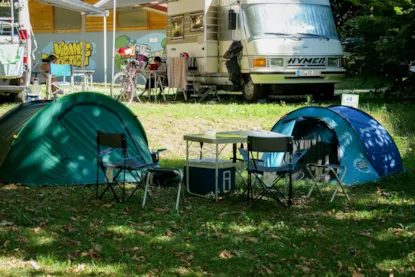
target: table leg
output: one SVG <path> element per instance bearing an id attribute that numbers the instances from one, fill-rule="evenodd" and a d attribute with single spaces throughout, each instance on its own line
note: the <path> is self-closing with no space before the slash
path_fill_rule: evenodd
<path id="1" fill-rule="evenodd" d="M 154 98 L 155 96 L 155 101 L 157 101 L 157 95 L 158 97 L 157 92 L 157 75 L 158 74 L 154 73 L 154 90 L 155 94 Z"/>
<path id="2" fill-rule="evenodd" d="M 189 178 L 189 142 L 190 141 L 186 140 L 186 184 L 188 192 L 189 193 L 190 193 Z"/>
<path id="3" fill-rule="evenodd" d="M 290 172 L 289 177 L 289 196 L 288 205 L 291 206 L 292 204 L 293 189 L 292 182 L 292 172 Z"/>
<path id="4" fill-rule="evenodd" d="M 233 145 L 233 163 L 236 163 L 236 159 L 237 145 L 235 142 Z"/>
<path id="5" fill-rule="evenodd" d="M 219 152 L 218 150 L 219 146 L 220 145 L 216 144 L 215 157 L 215 194 L 216 202 L 218 202 L 218 194 L 219 172 L 219 163 L 218 158 Z"/>

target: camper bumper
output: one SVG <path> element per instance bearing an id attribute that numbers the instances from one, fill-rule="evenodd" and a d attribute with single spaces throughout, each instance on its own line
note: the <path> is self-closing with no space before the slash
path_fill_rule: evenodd
<path id="1" fill-rule="evenodd" d="M 250 75 L 252 80 L 254 84 L 295 84 L 332 83 L 336 83 L 341 82 L 344 78 L 347 70 L 337 70 L 335 71 L 323 71 L 319 74 L 313 74 L 316 76 L 299 76 L 298 71 L 285 71 L 263 72 L 251 72 Z"/>
<path id="2" fill-rule="evenodd" d="M 19 85 L 0 85 L 0 92 L 20 92 L 25 90 L 26 88 L 27 87 L 23 85 L 17 86 Z"/>

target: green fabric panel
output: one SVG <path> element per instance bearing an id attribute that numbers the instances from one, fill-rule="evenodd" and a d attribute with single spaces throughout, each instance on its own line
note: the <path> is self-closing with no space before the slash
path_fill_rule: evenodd
<path id="1" fill-rule="evenodd" d="M 45 106 L 48 105 L 50 101 L 37 101 L 33 102 L 28 102 L 21 104 L 10 110 L 0 118 L 0 168 L 5 158 L 14 139 L 13 136 L 18 134 L 18 133 L 23 127 L 30 118 Z"/>
<path id="2" fill-rule="evenodd" d="M 80 92 L 63 97 L 47 106 L 33 117 L 20 132 L 18 137 L 13 143 L 0 171 L 0 180 L 33 186 L 40 185 L 72 185 L 95 184 L 97 171 L 96 162 L 97 147 L 96 142 L 96 134 L 97 130 L 110 133 L 126 133 L 129 155 L 144 163 L 151 163 L 151 157 L 145 132 L 141 124 L 132 112 L 127 107 L 113 99 L 100 93 Z M 113 161 L 122 160 L 120 152 L 112 154 L 109 159 Z M 104 175 L 99 169 L 99 183 L 104 183 Z M 135 180 L 128 176 L 127 181 Z"/>

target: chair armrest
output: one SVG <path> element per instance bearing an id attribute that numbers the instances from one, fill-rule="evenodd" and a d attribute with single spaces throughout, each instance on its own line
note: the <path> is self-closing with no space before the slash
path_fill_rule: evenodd
<path id="1" fill-rule="evenodd" d="M 259 159 L 249 159 L 249 161 L 248 168 L 252 170 L 252 169 L 256 169 L 255 170 L 264 165 L 264 161 Z M 248 160 L 243 160 L 244 162 L 248 162 Z"/>
<path id="2" fill-rule="evenodd" d="M 109 148 L 103 150 L 96 154 L 97 156 L 101 156 L 101 157 L 114 151 L 116 149 L 114 148 L 109 147 Z"/>
<path id="3" fill-rule="evenodd" d="M 335 169 L 345 169 L 345 166 L 333 164 L 327 164 L 323 165 L 319 164 L 309 163 L 305 166 L 310 167 L 315 167 L 326 168 L 330 168 L 328 167 Z"/>
<path id="4" fill-rule="evenodd" d="M 307 150 L 305 149 L 297 151 L 293 154 L 293 156 L 291 162 L 292 165 L 295 166 L 307 152 Z"/>

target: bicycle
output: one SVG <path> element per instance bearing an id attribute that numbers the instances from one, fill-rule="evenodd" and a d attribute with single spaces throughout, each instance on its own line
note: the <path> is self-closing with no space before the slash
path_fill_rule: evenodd
<path id="1" fill-rule="evenodd" d="M 141 54 L 136 54 L 138 53 L 132 49 L 132 53 L 128 55 L 122 55 L 118 53 L 121 57 L 128 57 L 127 61 L 120 67 L 121 71 L 114 75 L 113 80 L 111 84 L 111 88 L 112 94 L 114 98 L 121 102 L 126 102 L 127 107 L 131 104 L 135 96 L 141 104 L 140 96 L 145 92 L 146 88 L 145 88 L 147 79 L 145 75 L 141 71 L 147 67 L 148 61 L 148 56 Z M 137 92 L 137 85 L 143 86 L 142 88 L 140 87 Z"/>

